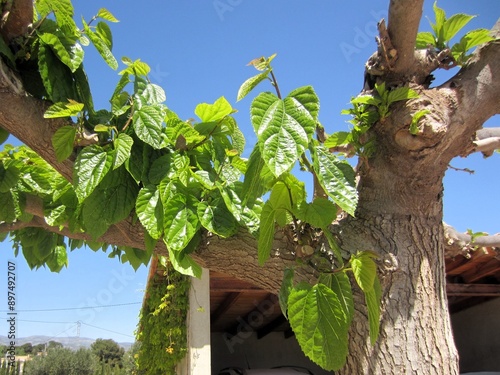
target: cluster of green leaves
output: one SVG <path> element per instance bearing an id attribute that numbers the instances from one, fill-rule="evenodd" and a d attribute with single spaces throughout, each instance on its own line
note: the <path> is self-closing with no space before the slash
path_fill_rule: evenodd
<path id="1" fill-rule="evenodd" d="M 313 138 L 318 127 L 319 100 L 311 86 L 295 89 L 282 100 L 274 74 L 270 80 L 276 89 L 277 95 L 267 92 L 259 94 L 252 102 L 250 111 L 252 124 L 257 135 L 257 142 L 249 159 L 244 181 L 247 203 L 252 202 L 264 193 L 270 192 L 260 214 L 260 230 L 258 234 L 258 254 L 260 264 L 264 263 L 270 256 L 277 227 L 293 229 L 297 246 L 297 256 L 310 257 L 319 250 L 311 246 L 313 238 L 304 235 L 306 225 L 323 231 L 337 260 L 337 268 L 331 263 L 315 285 L 303 282 L 293 285 L 294 270 L 286 270 L 279 297 L 282 311 L 288 319 L 302 349 L 309 358 L 326 370 L 339 370 L 345 363 L 348 350 L 348 330 L 352 320 L 354 311 L 351 285 L 347 272 L 351 271 L 357 283 L 365 294 L 368 311 L 371 342 L 374 344 L 379 332 L 380 302 L 380 287 L 373 253 L 364 251 L 352 256 L 345 266 L 337 245 L 327 228 L 335 219 L 338 207 L 354 216 L 357 200 L 357 194 L 354 181 L 355 173 L 349 164 L 329 151 L 327 145 Z M 377 109 L 373 122 L 388 115 L 388 106 L 394 102 L 414 97 L 416 93 L 406 87 L 388 92 L 384 85 L 377 87 L 376 96 L 369 96 L 370 100 L 355 104 L 370 105 Z M 314 176 L 328 198 L 316 197 L 309 203 L 306 198 L 305 185 L 290 172 L 297 162 Z M 271 58 L 255 59 L 257 70 L 264 69 L 264 72 L 246 81 L 239 90 L 238 98 L 253 89 L 262 76 L 273 71 L 270 65 Z"/>
<path id="2" fill-rule="evenodd" d="M 374 139 L 367 136 L 368 130 L 378 121 L 384 121 L 390 114 L 389 108 L 394 103 L 418 97 L 418 93 L 406 86 L 390 89 L 386 87 L 385 82 L 379 84 L 375 84 L 375 88 L 371 93 L 360 95 L 351 99 L 352 108 L 344 110 L 340 113 L 352 116 L 352 119 L 348 121 L 353 127 L 350 132 L 337 132 L 328 137 L 325 141 L 325 147 L 332 148 L 350 144 L 355 148 L 357 154 L 362 157 L 370 157 L 375 150 L 375 146 Z M 425 113 L 422 112 L 417 115 L 410 131 L 415 131 L 418 121 Z"/>
<path id="3" fill-rule="evenodd" d="M 345 363 L 348 352 L 348 331 L 354 315 L 354 305 L 351 285 L 348 272 L 352 272 L 355 280 L 364 293 L 367 307 L 371 344 L 375 344 L 379 331 L 380 307 L 381 290 L 374 259 L 376 255 L 366 250 L 352 255 L 348 263 L 334 272 L 320 274 L 318 282 L 314 286 L 304 281 L 294 285 L 294 271 L 290 269 L 286 270 L 279 296 L 280 305 L 284 314 L 288 319 L 302 349 L 309 358 L 326 370 L 339 370 Z"/>
<path id="4" fill-rule="evenodd" d="M 432 46 L 440 51 L 450 48 L 449 43 L 463 27 L 467 25 L 475 16 L 464 14 L 455 14 L 448 18 L 446 16 L 445 11 L 437 6 L 437 2 L 435 2 L 433 7 L 435 16 L 435 23 L 430 22 L 433 32 L 421 32 L 417 34 L 416 48 L 420 49 L 424 49 Z M 470 57 L 467 53 L 470 49 L 487 42 L 493 39 L 488 29 L 476 29 L 468 32 L 456 43 L 451 46 L 451 53 L 457 65 L 465 65 Z"/>
<path id="5" fill-rule="evenodd" d="M 161 266 L 164 271 L 164 279 L 157 274 L 149 280 L 149 284 L 145 294 L 149 296 L 145 301 L 138 324 L 137 339 L 140 344 L 137 357 L 138 374 L 175 374 L 175 367 L 185 355 L 187 351 L 187 333 L 186 320 L 189 303 L 188 298 L 190 285 L 189 278 L 175 271 L 169 262 L 163 261 Z"/>
<path id="6" fill-rule="evenodd" d="M 34 219 L 28 205 L 34 198 L 41 201 L 45 223 L 64 231 L 90 236 L 93 240 L 65 240 L 62 235 L 30 227 L 12 230 L 11 235 L 17 252 L 22 251 L 31 267 L 49 266 L 50 270 L 57 271 L 67 264 L 66 250 L 86 245 L 95 250 L 108 248 L 100 239 L 111 226 L 127 219 L 137 219 L 144 227 L 147 251 L 114 246 L 110 254 L 130 263 L 135 267 L 148 262 L 158 241 L 164 241 L 169 253 L 169 261 L 176 270 L 191 276 L 200 276 L 201 268 L 188 255 L 198 247 L 203 232 L 208 231 L 226 239 L 243 227 L 258 237 L 258 262 L 263 263 L 270 257 L 276 226 L 291 229 L 306 258 L 320 252 L 304 229 L 311 227 L 329 233 L 327 229 L 340 208 L 353 216 L 357 203 L 354 170 L 345 160 L 333 154 L 315 136 L 319 127 L 319 99 L 311 86 L 300 87 L 282 98 L 271 65 L 274 56 L 254 60 L 252 64 L 260 73 L 246 81 L 239 90 L 238 99 L 243 98 L 262 81 L 269 78 L 277 93 L 262 92 L 253 100 L 250 109 L 252 125 L 257 135 L 257 143 L 248 159 L 243 157 L 245 139 L 234 118 L 232 105 L 223 96 L 213 103 L 200 103 L 194 111 L 200 121 L 184 121 L 165 105 L 165 91 L 148 80 L 149 66 L 140 60 L 122 59 L 125 68 L 119 72 L 120 79 L 110 99 L 110 109 L 95 110 L 83 65 L 83 45 L 91 41 L 113 70 L 119 65 L 111 53 L 112 43 L 111 31 L 105 22 L 99 22 L 95 28 L 90 26 L 94 19 L 117 21 L 108 11 L 102 10 L 79 31 L 73 20 L 73 8 L 68 0 L 36 1 L 39 18 L 14 61 L 31 94 L 54 102 L 45 114 L 45 118 L 66 118 L 67 124 L 56 131 L 52 139 L 57 159 L 75 158 L 73 180 L 69 183 L 37 155 L 25 147 L 6 146 L 0 156 L 0 202 L 7 208 L 1 212 L 0 221 L 14 225 Z M 327 368 L 340 367 L 340 355 L 333 363 L 320 354 L 326 346 L 330 351 L 346 347 L 345 323 L 351 323 L 347 315 L 333 330 L 340 341 L 329 340 L 329 332 L 321 331 L 318 342 L 314 327 L 322 326 L 332 307 L 311 297 L 301 299 L 303 287 L 291 296 L 291 312 L 302 308 L 317 312 L 293 327 L 301 337 L 313 337 L 313 346 L 308 340 L 299 340 L 312 359 Z M 158 352 L 150 348 L 169 338 L 168 354 L 177 353 L 173 360 L 164 362 L 170 366 L 179 359 L 185 344 L 182 338 L 185 325 L 180 312 L 187 307 L 180 299 L 171 300 L 173 289 L 148 298 L 149 309 L 156 314 L 143 313 L 146 320 L 160 314 L 163 330 L 146 330 L 150 338 L 141 333 L 142 351 L 146 356 Z M 297 164 L 314 176 L 326 196 L 307 201 L 305 186 L 291 172 Z M 327 300 L 335 304 L 343 297 L 330 288 Z M 395 98 L 383 94 L 375 107 L 381 108 Z M 330 282 L 322 281 L 311 289 L 314 294 Z M 176 294 L 187 296 L 186 290 L 177 291 L 177 283 L 173 283 Z M 343 262 L 337 249 L 337 265 L 344 269 Z M 165 319 L 175 319 L 175 323 L 165 326 Z M 329 238 L 331 248 L 336 249 L 333 239 Z M 142 320 L 142 327 L 154 323 Z M 349 263 L 354 271 L 355 256 Z M 363 275 L 368 267 L 359 268 Z"/>

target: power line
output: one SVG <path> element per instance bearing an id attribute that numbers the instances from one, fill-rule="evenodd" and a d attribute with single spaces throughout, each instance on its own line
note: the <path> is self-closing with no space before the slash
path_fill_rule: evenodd
<path id="1" fill-rule="evenodd" d="M 83 325 L 84 325 L 97 329 L 105 331 L 112 333 L 117 334 L 128 337 L 136 339 L 135 338 L 135 337 L 130 335 L 121 333 L 114 331 L 99 327 L 95 326 L 82 322 L 80 323 Z"/>
<path id="2" fill-rule="evenodd" d="M 116 307 L 131 305 L 135 305 L 142 304 L 142 302 L 130 302 L 132 303 L 127 303 L 108 305 L 89 306 L 75 307 L 62 308 L 46 309 L 34 309 L 20 310 L 16 310 L 16 312 L 43 312 L 66 311 L 73 310 L 94 309 Z M 4 313 L 11 312 L 10 310 L 0 310 L 0 313 Z"/>
<path id="3" fill-rule="evenodd" d="M 51 324 L 72 324 L 74 325 L 64 331 L 53 337 L 52 338 L 56 337 L 61 334 L 71 329 L 76 325 L 78 325 L 78 322 L 60 322 L 48 321 L 26 320 L 22 319 L 18 319 L 15 321 L 22 322 L 38 323 Z M 84 325 L 97 329 L 124 336 L 132 338 L 136 338 L 135 337 L 127 334 L 125 334 L 111 330 L 105 328 L 99 327 L 92 325 L 79 321 L 82 325 Z M 6 320 L 8 319 L 6 316 L 5 318 L 1 318 Z"/>

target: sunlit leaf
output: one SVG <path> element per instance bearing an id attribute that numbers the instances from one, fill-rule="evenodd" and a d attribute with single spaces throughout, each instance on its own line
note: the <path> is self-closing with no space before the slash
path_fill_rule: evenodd
<path id="1" fill-rule="evenodd" d="M 348 332 L 349 322 L 338 296 L 327 286 L 322 284 L 311 285 L 306 283 L 299 283 L 291 292 L 288 301 L 288 314 L 290 323 L 299 344 L 305 354 L 314 362 L 326 370 L 339 370 L 345 363 L 348 352 Z"/>
<path id="2" fill-rule="evenodd" d="M 337 272 L 335 273 L 324 273 L 320 275 L 318 282 L 327 286 L 335 293 L 342 307 L 347 318 L 348 325 L 350 324 L 354 316 L 354 303 L 351 284 L 348 275 L 344 272 Z"/>
<path id="3" fill-rule="evenodd" d="M 85 147 L 78 155 L 74 167 L 74 180 L 75 192 L 80 202 L 84 201 L 94 190 L 103 179 L 111 168 L 113 158 L 112 154 L 106 152 L 102 147 L 96 145 Z"/>
<path id="4" fill-rule="evenodd" d="M 123 220 L 129 216 L 135 204 L 139 188 L 130 175 L 126 172 L 124 168 L 120 168 L 115 170 L 111 170 L 104 178 L 102 182 L 85 201 L 82 212 L 83 222 L 88 234 L 96 239 L 105 233 L 110 226 Z"/>
<path id="5" fill-rule="evenodd" d="M 159 198 L 159 192 L 157 188 L 153 186 L 146 186 L 139 191 L 136 203 L 136 212 L 139 219 L 144 228 L 148 231 L 149 235 L 154 239 L 159 239 L 163 232 L 163 207 Z"/>
<path id="6" fill-rule="evenodd" d="M 61 35 L 61 39 L 59 35 L 48 33 L 46 32 L 39 35 L 40 40 L 44 43 L 49 46 L 59 59 L 62 62 L 71 69 L 72 72 L 75 72 L 77 68 L 79 68 L 83 60 L 84 52 L 80 44 Z"/>
<path id="7" fill-rule="evenodd" d="M 450 41 L 466 24 L 472 20 L 475 16 L 464 14 L 455 14 L 448 18 L 445 22 L 443 28 L 443 40 L 446 42 Z"/>
<path id="8" fill-rule="evenodd" d="M 200 224 L 197 213 L 197 209 L 194 203 L 195 197 L 177 194 L 168 198 L 164 204 L 164 238 L 168 248 L 174 251 L 181 251 L 189 243 L 200 227 Z"/>
<path id="9" fill-rule="evenodd" d="M 115 150 L 113 160 L 113 169 L 116 169 L 121 166 L 124 162 L 130 158 L 132 146 L 133 146 L 133 139 L 128 135 L 124 133 L 120 133 L 116 139 L 113 142 Z"/>
<path id="10" fill-rule="evenodd" d="M 239 226 L 235 218 L 229 211 L 221 198 L 209 202 L 205 201 L 199 203 L 197 209 L 199 219 L 204 228 L 213 233 L 223 238 L 226 238 L 236 233 Z"/>
<path id="11" fill-rule="evenodd" d="M 260 228 L 258 240 L 258 260 L 260 265 L 263 265 L 270 256 L 271 251 L 275 233 L 275 209 L 272 204 L 268 200 L 265 204 L 262 210 L 260 218 Z"/>
<path id="12" fill-rule="evenodd" d="M 72 100 L 68 102 L 62 102 L 56 103 L 52 105 L 46 110 L 44 114 L 44 118 L 53 118 L 68 117 L 75 116 L 81 112 L 84 108 L 84 104 Z"/>
<path id="13" fill-rule="evenodd" d="M 271 71 L 265 71 L 247 79 L 240 87 L 237 94 L 237 101 L 241 100 L 249 93 L 261 82 L 267 78 L 270 72 Z"/>
<path id="14" fill-rule="evenodd" d="M 365 292 L 369 291 L 373 289 L 375 280 L 377 276 L 377 268 L 376 264 L 373 259 L 374 255 L 369 252 L 360 252 L 351 257 L 351 265 L 355 279 L 361 289 Z"/>
<path id="15" fill-rule="evenodd" d="M 118 19 L 116 19 L 110 11 L 104 8 L 100 8 L 97 14 L 97 17 L 101 18 L 110 22 L 119 22 Z"/>
<path id="16" fill-rule="evenodd" d="M 309 203 L 303 203 L 296 211 L 297 217 L 306 222 L 317 228 L 325 228 L 333 222 L 337 215 L 337 208 L 334 203 L 329 200 L 325 198 L 316 198 L 313 202 Z"/>
<path id="17" fill-rule="evenodd" d="M 337 157 L 322 146 L 317 146 L 313 155 L 313 167 L 320 183 L 323 187 L 328 195 L 344 210 L 351 215 L 354 215 L 355 210 L 357 203 L 357 192 L 352 177 L 355 175 L 349 176 L 346 172 L 349 167 L 345 162 L 339 160 Z"/>
<path id="18" fill-rule="evenodd" d="M 281 310 L 286 319 L 288 317 L 288 302 L 289 296 L 293 288 L 294 270 L 290 268 L 286 268 L 284 272 L 283 280 L 280 288 L 279 295 L 279 302 Z"/>
<path id="19" fill-rule="evenodd" d="M 294 111 L 290 114 L 286 112 L 285 103 L 270 93 L 262 93 L 252 102 L 251 111 L 251 119 L 258 138 L 262 156 L 272 173 L 277 177 L 290 170 L 300 155 L 307 146 L 309 141 L 307 133 L 302 124 L 297 121 L 296 116 L 298 112 Z"/>
<path id="20" fill-rule="evenodd" d="M 133 116 L 134 130 L 137 135 L 140 139 L 154 148 L 157 149 L 161 148 L 162 138 L 161 134 L 162 132 L 163 114 L 160 108 L 153 106 L 145 106 L 140 109 L 135 111 Z"/>
<path id="21" fill-rule="evenodd" d="M 233 112 L 233 110 L 230 104 L 224 97 L 221 97 L 212 104 L 203 103 L 196 106 L 195 113 L 203 122 L 211 122 L 220 120 Z"/>
<path id="22" fill-rule="evenodd" d="M 86 34 L 99 53 L 105 61 L 112 69 L 116 70 L 118 67 L 118 63 L 107 44 L 101 37 L 100 35 L 91 30 L 87 23 L 82 19 L 84 30 Z"/>

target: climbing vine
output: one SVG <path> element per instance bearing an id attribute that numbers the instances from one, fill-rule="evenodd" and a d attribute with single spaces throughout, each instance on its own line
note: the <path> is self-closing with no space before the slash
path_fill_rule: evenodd
<path id="1" fill-rule="evenodd" d="M 137 361 L 139 374 L 150 375 L 164 375 L 175 374 L 175 366 L 186 356 L 187 346 L 187 332 L 186 319 L 189 306 L 188 298 L 190 285 L 189 277 L 176 272 L 168 262 L 163 262 L 156 274 L 149 279 L 144 302 L 137 330 L 137 340 L 141 344 L 138 352 Z"/>

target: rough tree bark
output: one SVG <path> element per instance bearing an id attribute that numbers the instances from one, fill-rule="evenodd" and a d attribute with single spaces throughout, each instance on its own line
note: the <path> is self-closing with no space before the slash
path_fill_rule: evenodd
<path id="1" fill-rule="evenodd" d="M 351 355 L 342 374 L 458 374 L 458 361 L 452 338 L 445 290 L 444 255 L 448 243 L 471 240 L 450 230 L 446 238 L 442 220 L 442 181 L 450 160 L 457 155 L 465 156 L 472 152 L 489 153 L 499 145 L 499 129 L 480 130 L 487 119 L 500 112 L 500 45 L 497 41 L 478 49 L 472 62 L 446 83 L 434 88 L 427 87 L 428 77 L 443 62 L 430 52 L 415 52 L 415 38 L 422 11 L 423 0 L 390 0 L 388 29 L 381 23 L 378 52 L 372 56 L 367 64 L 367 73 L 391 85 L 408 84 L 420 94 L 420 98 L 391 106 L 391 115 L 373 126 L 369 134 L 376 139 L 376 152 L 367 160 L 361 160 L 359 167 L 359 203 L 355 218 L 348 217 L 331 227 L 344 251 L 372 250 L 380 254 L 380 273 L 383 291 L 381 333 L 377 343 L 373 348 L 369 343 L 366 314 L 362 297 L 359 293 L 355 321 L 350 334 Z M 57 162 L 49 139 L 63 120 L 47 120 L 42 117 L 47 104 L 26 94 L 14 74 L 0 61 L 0 125 L 41 155 L 57 170 L 71 181 L 73 161 Z M 195 257 L 203 266 L 248 280 L 273 292 L 278 291 L 284 267 L 290 262 L 280 259 L 272 259 L 262 268 L 257 265 L 256 240 L 242 232 L 229 239 L 206 236 Z M 143 248 L 143 230 L 131 220 L 125 220 L 111 228 L 101 239 L 109 243 Z M 39 226 L 72 237 L 86 238 L 84 234 L 74 235 L 63 229 L 49 227 L 43 219 L 43 211 L 39 201 L 33 199 L 28 202 L 29 211 L 35 215 L 32 223 L 0 224 L 0 232 L 26 226 Z M 423 108 L 431 110 L 419 123 L 419 133 L 413 136 L 409 131 L 412 114 Z M 313 269 L 302 269 L 301 279 L 314 279 Z M 279 247 L 292 246 L 281 239 L 277 239 Z M 159 244 L 156 251 L 165 252 L 163 245 Z M 498 236 L 491 236 L 489 240 L 498 242 Z"/>

